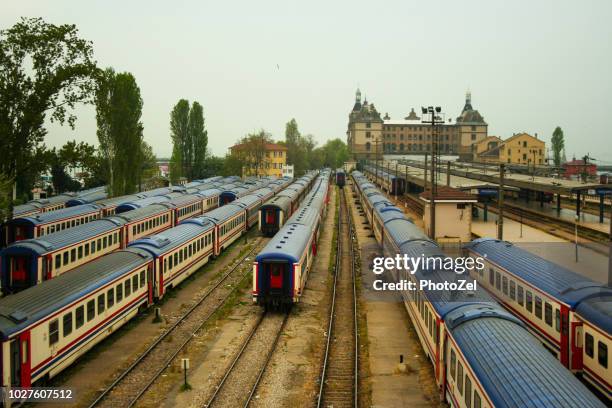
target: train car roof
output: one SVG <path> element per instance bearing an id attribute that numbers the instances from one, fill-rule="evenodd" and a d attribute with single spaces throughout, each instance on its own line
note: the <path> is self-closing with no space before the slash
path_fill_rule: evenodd
<path id="1" fill-rule="evenodd" d="M 150 205 L 170 201 L 172 197 L 168 195 L 157 195 L 155 196 L 151 196 L 143 198 L 130 202 L 126 202 L 118 205 L 116 211 L 121 212 L 129 211 L 134 209 L 143 208 Z"/>
<path id="2" fill-rule="evenodd" d="M 84 241 L 101 234 L 111 231 L 124 224 L 124 220 L 104 218 L 70 228 L 45 235 L 39 238 L 16 241 L 0 251 L 0 255 L 9 255 L 23 253 L 34 253 L 39 256 Z"/>
<path id="3" fill-rule="evenodd" d="M 604 285 L 584 277 L 570 270 L 531 253 L 508 242 L 487 238 L 479 238 L 466 245 L 468 249 L 480 255 L 486 256 L 488 261 L 496 264 L 553 297 L 574 308 L 581 302 L 602 292 Z"/>
<path id="4" fill-rule="evenodd" d="M 130 222 L 153 216 L 159 213 L 164 212 L 168 210 L 168 206 L 161 204 L 153 204 L 148 206 L 124 212 L 119 214 L 115 214 L 105 218 L 108 219 L 117 219 L 121 220 L 125 222 Z"/>
<path id="5" fill-rule="evenodd" d="M 43 205 L 52 204 L 64 203 L 70 199 L 76 196 L 76 194 L 72 192 L 67 192 L 69 193 L 64 193 L 54 196 L 48 197 L 43 199 L 33 200 L 27 203 L 33 203 L 37 202 L 43 204 Z"/>
<path id="6" fill-rule="evenodd" d="M 176 207 L 185 205 L 193 202 L 200 201 L 202 197 L 198 194 L 186 194 L 174 198 L 163 204 L 167 205 L 176 206 Z"/>
<path id="7" fill-rule="evenodd" d="M 86 214 L 100 210 L 99 206 L 95 204 L 85 204 L 76 206 L 64 208 L 48 212 L 35 214 L 30 216 L 14 218 L 6 223 L 28 223 L 34 225 L 34 226 L 61 220 L 67 218 L 77 217 Z"/>
<path id="8" fill-rule="evenodd" d="M 203 218 L 211 221 L 217 224 L 223 223 L 229 218 L 244 210 L 233 202 L 214 209 L 197 218 Z M 184 220 L 181 224 L 189 221 L 188 220 Z"/>
<path id="9" fill-rule="evenodd" d="M 25 203 L 27 204 L 23 204 L 15 206 L 13 210 L 13 218 L 18 217 L 22 214 L 23 214 L 27 213 L 31 211 L 36 211 L 43 207 L 40 203 Z"/>
<path id="10" fill-rule="evenodd" d="M 187 223 L 183 223 L 177 226 L 164 231 L 164 232 L 139 239 L 127 245 L 130 248 L 140 248 L 147 251 L 156 257 L 161 255 L 178 247 L 197 236 L 207 231 L 214 229 L 214 224 L 206 219 L 199 222 Z"/>
<path id="11" fill-rule="evenodd" d="M 288 211 L 292 201 L 291 197 L 283 195 L 278 194 L 267 201 L 262 205 L 261 209 L 276 208 L 280 209 L 285 212 Z"/>
<path id="12" fill-rule="evenodd" d="M 608 335 L 612 335 L 612 290 L 608 288 L 604 288 L 601 293 L 591 297 L 583 302 L 580 302 L 576 308 L 576 312 L 584 319 L 590 322 L 606 332 Z"/>
<path id="13" fill-rule="evenodd" d="M 0 334 L 5 339 L 81 298 L 88 293 L 124 275 L 134 269 L 144 265 L 152 259 L 151 255 L 141 249 L 130 249 L 116 251 L 78 267 L 68 273 L 63 274 L 22 291 L 0 299 Z"/>
<path id="14" fill-rule="evenodd" d="M 66 202 L 66 206 L 69 207 L 84 204 L 91 203 L 106 199 L 108 197 L 108 193 L 103 189 L 102 190 L 98 190 L 87 193 L 71 199 Z"/>
<path id="15" fill-rule="evenodd" d="M 279 259 L 286 260 L 293 263 L 298 262 L 308 242 L 313 226 L 311 225 L 294 223 L 292 224 L 285 224 L 274 236 L 257 256 L 256 261 L 261 262 L 266 260 Z"/>
<path id="16" fill-rule="evenodd" d="M 140 193 L 137 194 L 143 197 L 143 198 L 157 195 L 161 195 L 170 193 L 174 190 L 173 189 L 169 187 L 160 187 L 162 188 L 158 188 L 151 190 L 144 191 Z"/>
<path id="17" fill-rule="evenodd" d="M 475 313 L 474 318 L 462 319 L 458 325 L 450 324 L 449 330 L 465 358 L 481 383 L 496 408 L 533 407 L 600 407 L 604 406 L 571 372 L 563 367 L 551 353 L 544 349 L 535 337 L 525 330 L 517 330 L 517 323 L 510 318 L 497 315 L 489 317 L 478 314 L 478 306 L 468 306 L 468 313 Z M 466 313 L 465 308 L 461 308 L 449 314 L 447 320 L 452 320 L 461 314 Z"/>
<path id="18" fill-rule="evenodd" d="M 97 201 L 96 204 L 103 208 L 110 207 L 114 207 L 121 204 L 129 202 L 138 200 L 139 199 L 144 198 L 144 196 L 137 194 L 133 194 L 127 195 L 117 197 L 109 198 Z"/>

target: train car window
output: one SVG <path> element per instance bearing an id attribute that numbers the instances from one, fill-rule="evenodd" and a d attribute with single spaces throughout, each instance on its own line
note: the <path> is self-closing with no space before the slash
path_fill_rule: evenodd
<path id="1" fill-rule="evenodd" d="M 187 260 L 188 256 L 188 249 L 189 248 L 185 247 L 183 249 L 183 259 L 186 260 Z"/>
<path id="2" fill-rule="evenodd" d="M 550 303 L 546 302 L 545 303 L 545 320 L 546 324 L 552 327 L 552 306 Z"/>
<path id="3" fill-rule="evenodd" d="M 476 391 L 474 391 L 474 402 L 473 407 L 476 408 L 481 408 L 481 398 L 478 392 Z"/>
<path id="4" fill-rule="evenodd" d="M 501 289 L 501 276 L 499 272 L 496 272 L 496 287 L 499 292 Z"/>
<path id="5" fill-rule="evenodd" d="M 173 267 L 173 257 L 172 254 L 169 258 L 168 270 L 169 269 L 170 271 Z"/>
<path id="6" fill-rule="evenodd" d="M 84 246 L 84 254 L 86 257 L 89 256 L 89 251 L 90 247 L 88 243 L 87 242 Z"/>
<path id="7" fill-rule="evenodd" d="M 536 317 L 537 317 L 541 319 L 542 317 L 542 300 L 540 297 L 536 296 L 535 297 L 535 312 L 534 310 Z"/>
<path id="8" fill-rule="evenodd" d="M 532 294 L 530 291 L 526 291 L 526 309 L 531 313 L 532 313 L 533 307 Z"/>
<path id="9" fill-rule="evenodd" d="M 71 249 L 70 254 L 70 263 L 75 262 L 76 258 L 76 248 L 72 248 L 74 249 Z"/>
<path id="10" fill-rule="evenodd" d="M 57 254 L 55 257 L 55 269 L 57 269 L 61 267 L 61 254 Z"/>
<path id="11" fill-rule="evenodd" d="M 118 234 L 116 231 L 114 234 L 114 244 L 117 244 L 118 240 Z"/>
<path id="12" fill-rule="evenodd" d="M 191 243 L 188 247 L 188 255 L 190 258 L 193 254 L 193 246 Z"/>
<path id="13" fill-rule="evenodd" d="M 102 314 L 105 310 L 105 294 L 103 293 L 98 296 L 97 301 L 98 310 L 98 314 Z"/>
<path id="14" fill-rule="evenodd" d="M 585 333 L 585 352 L 588 357 L 593 358 L 594 354 L 594 339 L 592 335 L 588 333 Z"/>
<path id="15" fill-rule="evenodd" d="M 607 368 L 608 366 L 608 362 L 607 345 L 602 342 L 603 341 L 598 341 L 598 361 L 599 363 L 602 367 Z"/>
<path id="16" fill-rule="evenodd" d="M 79 246 L 78 249 L 78 258 L 79 260 L 82 259 L 83 255 L 83 246 Z"/>
<path id="17" fill-rule="evenodd" d="M 134 292 L 138 289 L 139 285 L 138 284 L 138 275 L 134 275 L 132 278 L 132 287 Z"/>
<path id="18" fill-rule="evenodd" d="M 555 313 L 555 330 L 558 332 L 560 332 L 561 320 L 560 314 L 560 310 L 556 308 Z"/>
<path id="19" fill-rule="evenodd" d="M 122 284 L 118 284 L 116 287 L 116 299 L 117 303 L 121 302 L 123 298 L 123 286 Z"/>
<path id="20" fill-rule="evenodd" d="M 145 271 L 141 271 L 140 274 L 139 279 L 140 277 L 140 287 L 142 288 L 145 284 L 146 283 L 145 278 Z M 165 262 L 167 260 L 164 260 L 164 264 Z"/>
<path id="21" fill-rule="evenodd" d="M 125 281 L 124 282 L 124 287 L 125 297 L 127 298 L 131 293 L 131 281 L 129 278 Z"/>
<path id="22" fill-rule="evenodd" d="M 62 321 L 63 320 L 62 324 L 63 328 L 63 337 L 65 337 L 72 333 L 73 327 L 73 315 L 71 310 L 70 312 L 64 314 Z"/>
<path id="23" fill-rule="evenodd" d="M 523 306 L 524 305 L 523 288 L 522 286 L 518 285 L 517 286 L 517 298 L 519 305 Z"/>
<path id="24" fill-rule="evenodd" d="M 96 252 L 96 250 L 95 241 L 93 242 L 91 242 L 91 252 L 92 254 Z"/>
<path id="25" fill-rule="evenodd" d="M 77 222 L 73 219 L 72 221 L 71 219 L 71 226 L 74 227 L 75 227 L 76 223 Z"/>
<path id="26" fill-rule="evenodd" d="M 103 238 L 103 248 L 106 248 L 107 246 L 108 240 L 107 238 L 109 237 L 105 236 Z"/>
<path id="27" fill-rule="evenodd" d="M 135 235 L 136 233 L 136 226 L 134 226 L 136 225 L 132 226 L 132 234 Z"/>
<path id="28" fill-rule="evenodd" d="M 454 350 L 451 350 L 450 369 L 451 378 L 454 380 L 456 377 L 456 354 Z"/>
<path id="29" fill-rule="evenodd" d="M 69 252 L 67 251 L 66 250 L 63 254 L 63 263 L 64 265 L 68 264 L 69 260 Z"/>
<path id="30" fill-rule="evenodd" d="M 470 378 L 466 375 L 465 382 L 465 403 L 467 407 L 471 407 L 471 403 L 472 391 L 471 382 Z"/>
<path id="31" fill-rule="evenodd" d="M 502 290 L 504 294 L 504 295 L 508 295 L 508 278 L 505 276 L 503 276 L 502 281 Z"/>
<path id="32" fill-rule="evenodd" d="M 107 291 L 107 309 L 110 309 L 114 304 L 114 288 L 112 288 Z"/>
<path id="33" fill-rule="evenodd" d="M 84 323 L 84 306 L 82 305 L 78 307 L 77 308 L 75 312 L 75 323 L 76 329 L 80 328 Z"/>
<path id="34" fill-rule="evenodd" d="M 463 367 L 461 363 L 459 362 L 458 361 L 457 380 L 457 388 L 460 394 L 463 395 Z"/>
<path id="35" fill-rule="evenodd" d="M 509 283 L 509 287 L 510 289 L 509 294 L 510 292 L 510 297 L 512 300 L 516 300 L 516 284 L 515 282 L 511 280 Z"/>
<path id="36" fill-rule="evenodd" d="M 97 249 L 99 252 L 102 248 L 102 241 L 99 237 L 97 240 Z"/>
<path id="37" fill-rule="evenodd" d="M 49 331 L 48 335 L 49 341 L 49 345 L 53 345 L 59 341 L 59 324 L 58 319 L 53 319 L 49 324 Z"/>
<path id="38" fill-rule="evenodd" d="M 168 270 L 168 266 L 167 259 L 164 259 L 163 261 L 162 272 L 164 273 Z"/>
<path id="39" fill-rule="evenodd" d="M 92 320 L 95 316 L 95 299 L 91 299 L 93 300 L 88 301 L 87 306 L 87 320 L 88 322 Z"/>
<path id="40" fill-rule="evenodd" d="M 178 255 L 178 260 L 179 262 L 177 263 L 182 263 L 183 261 L 183 251 L 181 250 L 179 250 Z"/>

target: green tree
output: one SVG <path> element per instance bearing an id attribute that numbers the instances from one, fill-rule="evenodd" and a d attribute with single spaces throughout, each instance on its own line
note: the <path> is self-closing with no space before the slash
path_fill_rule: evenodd
<path id="1" fill-rule="evenodd" d="M 189 154 L 190 150 L 186 146 L 190 144 L 189 123 L 189 102 L 182 98 L 173 108 L 170 115 L 170 123 L 171 135 L 173 146 L 173 150 L 170 165 L 170 177 L 172 182 L 175 183 L 182 177 L 188 177 L 189 171 L 186 164 L 189 163 Z"/>
<path id="2" fill-rule="evenodd" d="M 11 179 L 5 175 L 0 173 L 0 222 L 5 222 L 8 218 L 10 214 L 9 210 L 9 206 L 11 198 L 11 192 L 13 183 Z"/>
<path id="3" fill-rule="evenodd" d="M 141 120 L 143 102 L 141 97 L 140 90 L 133 75 L 127 72 L 117 74 L 111 69 L 107 69 L 99 77 L 96 98 L 96 105 L 98 128 L 98 136 L 100 143 L 100 150 L 108 162 L 109 174 L 109 192 L 111 196 L 117 196 L 133 193 L 139 183 L 141 176 L 143 126 Z"/>
<path id="4" fill-rule="evenodd" d="M 553 160 L 556 167 L 561 166 L 562 156 L 565 147 L 564 140 L 564 134 L 562 129 L 557 126 L 554 131 L 552 137 L 551 141 L 551 145 L 553 153 Z"/>
<path id="5" fill-rule="evenodd" d="M 323 167 L 329 167 L 333 169 L 342 167 L 345 162 L 349 159 L 350 155 L 348 149 L 348 147 L 345 142 L 338 138 L 327 141 L 323 148 L 324 154 Z"/>
<path id="6" fill-rule="evenodd" d="M 95 84 L 94 77 L 97 70 L 91 43 L 78 37 L 78 31 L 74 25 L 55 25 L 46 23 L 40 18 L 24 18 L 9 29 L 0 31 L 0 141 L 0 171 L 14 182 L 13 190 L 21 195 L 28 193 L 32 186 L 27 184 L 34 182 L 35 176 L 23 177 L 23 174 L 31 170 L 36 148 L 41 144 L 47 131 L 43 126 L 46 119 L 62 124 L 67 123 L 73 128 L 77 117 L 72 113 L 72 109 L 79 103 L 91 102 Z M 9 217 L 12 213 L 13 196 L 9 200 Z"/>
<path id="7" fill-rule="evenodd" d="M 190 180 L 203 178 L 205 174 L 205 168 L 207 148 L 208 138 L 207 132 L 205 129 L 205 123 L 202 105 L 195 101 L 194 100 L 189 113 L 189 119 L 188 123 L 190 136 L 190 140 L 192 144 L 192 158 L 193 162 L 190 166 L 191 170 L 191 174 L 188 176 Z"/>
<path id="8" fill-rule="evenodd" d="M 225 166 L 225 158 L 212 155 L 209 150 L 206 155 L 204 166 L 204 173 L 200 178 L 206 178 L 221 175 L 223 174 Z M 241 173 L 238 172 L 234 172 L 233 175 L 237 175 Z"/>

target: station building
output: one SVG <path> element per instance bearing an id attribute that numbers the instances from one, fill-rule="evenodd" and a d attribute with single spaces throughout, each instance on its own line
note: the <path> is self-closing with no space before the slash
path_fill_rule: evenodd
<path id="1" fill-rule="evenodd" d="M 516 134 L 505 140 L 498 139 L 494 140 L 490 137 L 484 140 L 475 147 L 474 152 L 474 161 L 484 163 L 491 163 L 498 164 L 500 163 L 526 165 L 545 165 L 545 142 L 532 135 L 523 132 Z"/>
<path id="2" fill-rule="evenodd" d="M 434 130 L 431 124 L 423 123 L 413 108 L 407 116 L 402 119 L 392 119 L 387 113 L 383 118 L 372 103 L 368 103 L 367 99 L 361 102 L 361 92 L 357 89 L 354 106 L 349 115 L 349 120 L 347 132 L 347 142 L 353 160 L 358 161 L 369 159 L 380 159 L 383 154 L 422 154 L 431 153 L 432 137 Z M 440 154 L 452 154 L 459 155 L 462 160 L 472 160 L 475 144 L 487 138 L 488 126 L 481 114 L 473 108 L 471 101 L 471 93 L 467 92 L 463 110 L 454 122 L 451 118 L 441 124 L 435 126 Z"/>

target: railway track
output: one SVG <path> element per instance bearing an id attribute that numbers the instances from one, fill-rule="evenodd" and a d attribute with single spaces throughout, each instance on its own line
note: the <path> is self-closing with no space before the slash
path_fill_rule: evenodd
<path id="1" fill-rule="evenodd" d="M 234 357 L 228 368 L 216 387 L 212 395 L 203 407 L 211 407 L 216 406 L 225 407 L 248 407 L 255 395 L 259 385 L 279 340 L 288 319 L 289 313 L 276 314 L 269 312 L 262 312 L 243 344 Z M 245 391 L 248 384 L 251 384 L 248 396 Z"/>
<path id="2" fill-rule="evenodd" d="M 359 395 L 359 343 L 355 267 L 352 237 L 353 233 L 352 224 L 346 201 L 344 189 L 340 189 L 339 199 L 340 203 L 338 220 L 336 261 L 326 345 L 320 377 L 320 384 L 317 402 L 317 407 L 357 407 Z"/>
<path id="3" fill-rule="evenodd" d="M 179 354 L 187 346 L 197 333 L 225 303 L 245 279 L 249 276 L 251 269 L 251 262 L 244 262 L 259 249 L 268 240 L 259 238 L 255 245 L 243 256 L 225 273 L 184 313 L 169 327 L 125 370 L 92 402 L 88 407 L 132 407 L 147 391 Z"/>

